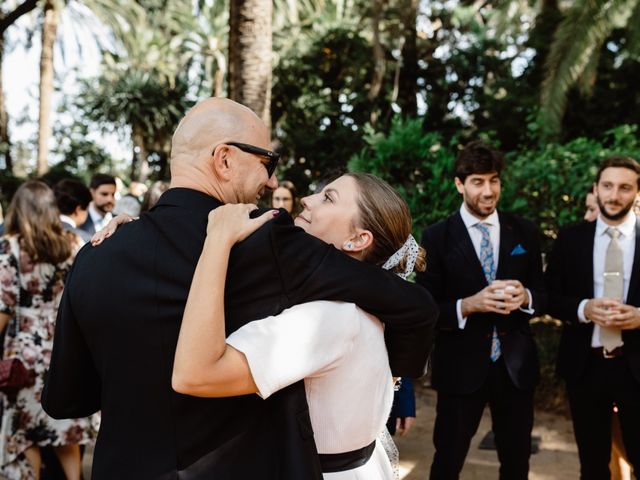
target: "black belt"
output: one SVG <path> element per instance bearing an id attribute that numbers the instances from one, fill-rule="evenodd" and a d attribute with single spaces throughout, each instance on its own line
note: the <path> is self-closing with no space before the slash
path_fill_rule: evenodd
<path id="1" fill-rule="evenodd" d="M 603 347 L 592 347 L 591 350 L 592 354 L 600 358 L 610 359 L 617 358 L 623 356 L 624 352 L 623 351 L 623 347 L 620 346 L 615 348 L 610 352 L 606 351 Z"/>
<path id="2" fill-rule="evenodd" d="M 366 464 L 371 457 L 375 448 L 375 439 L 371 444 L 360 449 L 348 452 L 333 454 L 319 454 L 321 464 L 323 473 L 331 473 L 351 470 Z"/>

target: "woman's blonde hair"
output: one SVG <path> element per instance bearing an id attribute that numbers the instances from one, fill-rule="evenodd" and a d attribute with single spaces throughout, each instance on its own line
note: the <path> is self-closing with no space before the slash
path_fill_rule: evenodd
<path id="1" fill-rule="evenodd" d="M 58 264 L 68 259 L 72 253 L 72 247 L 69 234 L 63 230 L 53 191 L 44 182 L 31 180 L 21 185 L 14 195 L 7 212 L 5 224 L 6 234 L 18 236 L 21 248 L 26 252 L 34 263 L 45 263 Z"/>
<path id="2" fill-rule="evenodd" d="M 388 258 L 403 246 L 412 231 L 412 218 L 407 203 L 389 184 L 379 178 L 367 173 L 350 172 L 345 174 L 356 182 L 359 191 L 358 202 L 359 217 L 357 221 L 359 227 L 371 231 L 374 237 L 372 245 L 365 250 L 363 261 L 382 266 Z M 414 271 L 424 271 L 426 267 L 426 253 L 421 247 L 414 267 Z M 397 266 L 391 270 L 396 273 L 403 272 L 406 266 L 406 262 L 403 258 Z"/>

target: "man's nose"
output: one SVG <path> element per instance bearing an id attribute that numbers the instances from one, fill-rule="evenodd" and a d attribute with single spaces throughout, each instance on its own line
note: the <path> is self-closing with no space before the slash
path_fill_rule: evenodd
<path id="1" fill-rule="evenodd" d="M 267 183 L 266 182 L 266 186 L 269 190 L 273 191 L 278 188 L 278 181 L 274 173 L 269 179 Z"/>

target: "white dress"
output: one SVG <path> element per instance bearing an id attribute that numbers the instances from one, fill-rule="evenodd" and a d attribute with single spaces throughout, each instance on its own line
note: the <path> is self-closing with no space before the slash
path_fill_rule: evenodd
<path id="1" fill-rule="evenodd" d="M 315 440 L 319 453 L 342 453 L 359 449 L 372 443 L 385 426 L 393 402 L 393 387 L 381 322 L 351 303 L 318 301 L 295 306 L 278 315 L 249 323 L 228 337 L 227 343 L 245 354 L 260 396 L 265 399 L 275 392 L 304 378 L 306 393 Z M 387 454 L 378 442 L 371 458 L 365 465 L 349 471 L 323 474 L 325 480 L 392 480 L 394 476 Z"/>

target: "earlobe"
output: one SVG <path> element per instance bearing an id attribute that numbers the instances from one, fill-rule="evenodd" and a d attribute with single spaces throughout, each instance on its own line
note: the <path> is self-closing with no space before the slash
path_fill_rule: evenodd
<path id="1" fill-rule="evenodd" d="M 346 241 L 343 245 L 343 250 L 350 252 L 360 252 L 366 249 L 372 244 L 373 240 L 373 236 L 371 232 L 367 230 L 359 230 L 353 237 Z"/>

